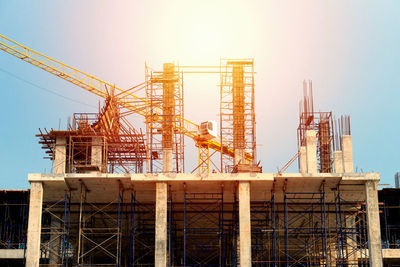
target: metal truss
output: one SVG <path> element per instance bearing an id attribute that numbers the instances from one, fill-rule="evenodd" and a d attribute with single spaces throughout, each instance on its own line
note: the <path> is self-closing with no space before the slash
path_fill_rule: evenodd
<path id="1" fill-rule="evenodd" d="M 223 193 L 185 193 L 184 198 L 184 249 L 183 266 L 225 266 L 224 245 L 224 218 L 223 197 Z"/>

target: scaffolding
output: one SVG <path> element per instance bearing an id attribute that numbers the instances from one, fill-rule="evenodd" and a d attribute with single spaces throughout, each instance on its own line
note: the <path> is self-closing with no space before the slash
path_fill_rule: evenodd
<path id="1" fill-rule="evenodd" d="M 252 266 L 278 266 L 277 255 L 278 229 L 276 222 L 277 217 L 276 214 L 275 195 L 273 192 L 270 201 L 253 201 L 250 203 L 251 215 L 251 228 L 252 256 Z"/>
<path id="2" fill-rule="evenodd" d="M 227 148 L 234 151 L 234 157 L 226 153 L 221 153 L 221 171 L 230 173 L 234 171 L 235 165 L 242 164 L 250 164 L 256 162 L 255 106 L 254 85 L 254 59 L 234 60 L 230 60 L 222 59 L 220 65 L 220 134 L 221 144 Z M 235 163 L 235 158 L 239 159 Z M 251 162 L 246 162 L 250 159 Z"/>
<path id="3" fill-rule="evenodd" d="M 72 258 L 73 254 L 73 247 L 70 241 L 70 217 L 71 215 L 70 192 L 65 192 L 64 196 L 57 201 L 44 201 L 43 204 L 42 218 L 41 239 L 40 248 L 41 246 L 40 266 L 70 266 L 73 260 Z"/>
<path id="4" fill-rule="evenodd" d="M 284 210 L 285 232 L 285 246 L 286 266 L 327 266 L 327 229 L 325 203 L 325 196 L 322 191 L 321 193 L 285 193 L 284 198 Z"/>
<path id="5" fill-rule="evenodd" d="M 224 245 L 224 216 L 223 193 L 185 193 L 184 198 L 184 245 L 183 266 L 225 266 Z"/>
<path id="6" fill-rule="evenodd" d="M 179 66 L 172 63 L 165 63 L 163 71 L 156 71 L 146 66 L 146 98 L 148 101 L 147 111 L 146 122 L 146 133 L 148 160 L 147 169 L 147 173 L 157 173 L 166 172 L 163 168 L 163 161 L 165 157 L 166 150 L 172 150 L 173 163 L 172 165 L 173 169 L 168 172 L 184 173 L 184 133 L 178 130 L 184 127 L 183 119 L 184 115 L 183 92 L 183 73 L 180 71 Z"/>
<path id="7" fill-rule="evenodd" d="M 352 201 L 347 200 L 344 194 L 338 190 L 335 197 L 336 232 L 337 236 L 337 244 L 334 253 L 331 254 L 331 262 L 335 262 L 337 266 L 369 266 L 369 260 L 367 232 L 366 213 L 365 203 Z"/>
<path id="8" fill-rule="evenodd" d="M 129 217 L 130 225 L 129 238 L 130 242 L 129 255 L 129 266 L 154 266 L 155 232 L 155 203 L 146 203 L 138 201 L 136 197 L 136 192 L 131 193 L 130 214 L 130 219 Z"/>
<path id="9" fill-rule="evenodd" d="M 144 136 L 142 132 L 135 129 L 119 111 L 115 97 L 111 96 L 106 100 L 104 107 L 100 109 L 99 113 L 76 113 L 74 114 L 72 123 L 68 123 L 67 131 L 51 130 L 44 129 L 43 131 L 39 129 L 40 133 L 36 136 L 40 138 L 39 142 L 46 151 L 47 157 L 53 161 L 53 170 L 58 167 L 54 165 L 56 150 L 63 151 L 66 164 L 65 169 L 61 172 L 74 173 L 85 173 L 95 171 L 105 173 L 142 173 L 144 165 L 147 155 Z M 57 143 L 59 139 L 63 139 L 62 143 Z"/>
<path id="10" fill-rule="evenodd" d="M 0 190 L 0 249 L 26 249 L 27 226 L 28 216 L 29 190 Z"/>
<path id="11" fill-rule="evenodd" d="M 398 188 L 394 189 L 385 188 L 378 192 L 379 196 L 379 200 L 382 204 L 380 207 L 380 220 L 381 224 L 382 244 L 382 248 L 395 249 L 400 249 L 400 224 L 398 219 L 400 215 L 400 206 L 399 195 L 400 191 Z"/>

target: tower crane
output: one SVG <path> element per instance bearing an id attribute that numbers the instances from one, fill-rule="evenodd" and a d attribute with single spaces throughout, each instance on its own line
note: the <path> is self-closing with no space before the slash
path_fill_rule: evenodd
<path id="1" fill-rule="evenodd" d="M 76 85 L 81 88 L 105 99 L 109 96 L 109 91 L 113 90 L 118 104 L 129 112 L 135 113 L 148 118 L 153 116 L 158 117 L 157 115 L 162 113 L 161 107 L 157 107 L 149 115 L 147 107 L 150 103 L 146 98 L 136 95 L 133 91 L 139 87 L 144 86 L 146 82 L 140 84 L 127 90 L 122 89 L 98 78 L 74 68 L 40 53 L 18 43 L 0 34 L 0 49 L 20 59 L 44 70 L 69 82 Z M 207 150 L 212 149 L 218 152 L 223 153 L 234 158 L 234 153 L 233 149 L 222 144 L 218 139 L 204 140 L 199 139 L 199 125 L 185 118 L 180 118 L 183 122 L 183 126 L 178 126 L 176 130 L 195 141 L 200 150 Z M 199 153 L 199 164 L 209 164 L 210 153 Z M 252 154 L 246 154 L 246 160 L 252 161 Z"/>

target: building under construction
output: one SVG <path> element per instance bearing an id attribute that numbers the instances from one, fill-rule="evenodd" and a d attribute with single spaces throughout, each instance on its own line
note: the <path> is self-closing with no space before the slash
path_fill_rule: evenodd
<path id="1" fill-rule="evenodd" d="M 383 262 L 394 265 L 400 261 L 400 244 L 396 227 L 381 236 L 381 219 L 387 224 L 398 225 L 390 214 L 397 214 L 385 206 L 380 211 L 377 187 L 380 178 L 378 173 L 358 173 L 354 172 L 350 118 L 346 116 L 336 120 L 330 112 L 314 112 L 312 82 L 304 82 L 304 98 L 300 103 L 298 135 L 298 153 L 277 173 L 263 173 L 256 153 L 254 63 L 252 59 L 221 60 L 220 66 L 182 66 L 172 63 L 165 63 L 160 71 L 146 66 L 145 82 L 126 91 L 29 49 L 5 37 L 0 35 L 0 49 L 104 98 L 104 104 L 97 114 L 75 113 L 66 130 L 40 130 L 37 135 L 46 155 L 52 162 L 52 173 L 29 174 L 30 191 L 0 192 L 1 208 L 1 245 L 0 254 L 5 266 L 17 266 L 25 261 L 27 266 L 272 266 L 383 266 Z M 184 114 L 183 75 L 203 73 L 220 76 L 220 122 L 206 121 L 198 125 L 186 119 Z M 198 166 L 192 170 L 185 171 L 185 137 L 192 139 L 199 152 Z M 141 130 L 127 117 L 136 113 L 144 118 L 146 128 Z M 300 170 L 295 173 L 284 173 L 288 166 L 297 160 Z"/>

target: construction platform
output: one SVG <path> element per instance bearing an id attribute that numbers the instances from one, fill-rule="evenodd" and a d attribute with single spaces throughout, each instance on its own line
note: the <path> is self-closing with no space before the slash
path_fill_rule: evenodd
<path id="1" fill-rule="evenodd" d="M 98 266 L 191 266 L 195 265 L 208 266 L 265 266 L 298 265 L 310 266 L 365 265 L 380 266 L 373 263 L 374 259 L 382 259 L 379 225 L 378 200 L 376 188 L 379 180 L 379 173 L 313 174 L 290 173 L 280 174 L 266 173 L 210 174 L 206 175 L 190 174 L 87 174 L 69 173 L 65 174 L 29 174 L 29 181 L 32 185 L 28 232 L 27 262 L 42 259 L 42 266 Z M 48 225 L 41 225 L 42 216 L 48 216 Z"/>

